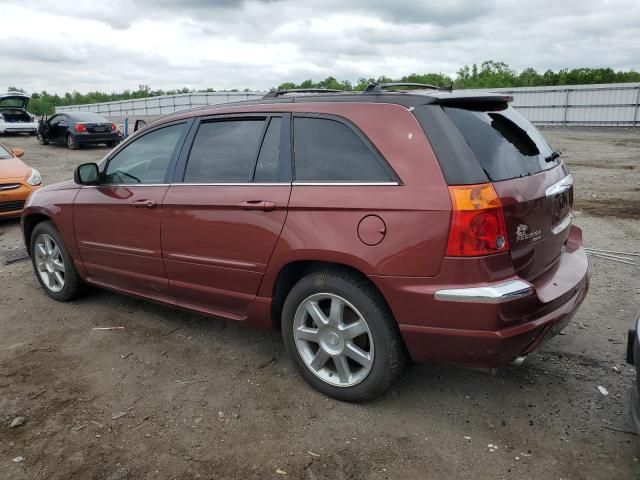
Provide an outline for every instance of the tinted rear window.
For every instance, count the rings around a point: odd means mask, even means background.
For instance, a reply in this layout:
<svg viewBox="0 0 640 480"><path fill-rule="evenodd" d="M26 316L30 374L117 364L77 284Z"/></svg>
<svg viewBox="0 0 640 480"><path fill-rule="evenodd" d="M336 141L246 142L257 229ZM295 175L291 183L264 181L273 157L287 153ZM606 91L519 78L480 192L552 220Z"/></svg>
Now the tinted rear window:
<svg viewBox="0 0 640 480"><path fill-rule="evenodd" d="M67 114L71 120L76 121L84 122L107 123L108 120L101 116L95 113L91 112L75 112L73 113L67 113Z"/></svg>
<svg viewBox="0 0 640 480"><path fill-rule="evenodd" d="M312 118L294 118L294 129L295 179L300 182L388 182L392 180L379 159L358 135L346 125L340 122L328 119Z"/></svg>
<svg viewBox="0 0 640 480"><path fill-rule="evenodd" d="M479 163L491 181L498 181L531 175L558 166L559 160L548 162L544 160L553 152L548 144L534 126L514 109L496 106L494 110L487 110L481 103L462 107L443 107L446 114L462 135Z"/></svg>

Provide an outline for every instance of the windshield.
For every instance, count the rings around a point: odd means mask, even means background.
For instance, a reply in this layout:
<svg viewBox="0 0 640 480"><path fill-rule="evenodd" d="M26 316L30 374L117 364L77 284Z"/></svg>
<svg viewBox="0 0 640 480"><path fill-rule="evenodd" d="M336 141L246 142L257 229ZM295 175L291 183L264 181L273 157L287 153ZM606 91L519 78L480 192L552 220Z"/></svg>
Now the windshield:
<svg viewBox="0 0 640 480"><path fill-rule="evenodd" d="M0 146L0 159L6 159L13 158L13 157L8 150L1 145Z"/></svg>
<svg viewBox="0 0 640 480"><path fill-rule="evenodd" d="M497 181L532 175L556 166L560 163L557 158L547 161L553 151L536 128L513 108L496 106L494 110L480 104L456 107L444 107L445 112L462 135L490 180Z"/></svg>

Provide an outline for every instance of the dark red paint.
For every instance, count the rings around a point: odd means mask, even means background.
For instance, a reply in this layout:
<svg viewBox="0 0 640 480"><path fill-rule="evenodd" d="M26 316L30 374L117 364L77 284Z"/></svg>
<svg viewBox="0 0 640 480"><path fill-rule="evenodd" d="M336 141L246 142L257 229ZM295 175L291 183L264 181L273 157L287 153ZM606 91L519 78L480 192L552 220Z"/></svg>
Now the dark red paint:
<svg viewBox="0 0 640 480"><path fill-rule="evenodd" d="M22 217L26 239L36 221L50 217L62 234L82 278L89 283L222 318L243 321L262 328L272 328L274 290L279 274L292 262L313 261L347 266L364 274L379 289L393 313L412 358L417 361L438 361L477 366L499 366L535 348L552 329L566 323L581 303L588 288L587 261L579 228L570 227L561 235L533 244L517 242L514 234L518 222L525 216L530 227L549 228L550 209L543 190L566 175L562 166L525 178L493 183L504 208L510 252L469 258L445 257L451 212L448 188L429 143L413 115L401 105L366 103L291 103L214 108L176 115L170 119L245 112L300 112L327 113L344 117L359 127L391 165L403 183L398 186L238 185L79 186L70 181L45 187L30 199ZM436 289L478 286L519 277L529 280L537 290L533 295L498 305L436 301L433 296ZM557 256L563 242L567 242L563 253Z"/></svg>

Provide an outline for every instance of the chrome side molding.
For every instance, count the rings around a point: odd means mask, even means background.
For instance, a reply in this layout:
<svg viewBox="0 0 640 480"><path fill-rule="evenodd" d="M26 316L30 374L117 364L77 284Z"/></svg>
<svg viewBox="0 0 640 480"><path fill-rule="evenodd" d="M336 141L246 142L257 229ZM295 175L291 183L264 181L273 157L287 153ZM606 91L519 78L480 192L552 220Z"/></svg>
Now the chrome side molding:
<svg viewBox="0 0 640 480"><path fill-rule="evenodd" d="M530 295L534 292L533 286L523 280L517 279L504 282L479 287L439 290L435 292L434 297L436 300L443 301L468 302L481 303L500 303L505 302Z"/></svg>
<svg viewBox="0 0 640 480"><path fill-rule="evenodd" d="M573 175L569 174L562 179L549 187L545 191L546 197L551 197L558 194L562 193L568 190L574 185L574 180Z"/></svg>

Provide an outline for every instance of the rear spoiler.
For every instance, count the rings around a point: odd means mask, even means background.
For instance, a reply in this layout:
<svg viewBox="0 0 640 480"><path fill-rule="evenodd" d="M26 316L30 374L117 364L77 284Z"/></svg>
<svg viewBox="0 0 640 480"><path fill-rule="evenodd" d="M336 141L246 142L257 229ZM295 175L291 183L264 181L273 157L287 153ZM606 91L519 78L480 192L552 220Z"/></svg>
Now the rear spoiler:
<svg viewBox="0 0 640 480"><path fill-rule="evenodd" d="M508 103L513 101L513 97L514 96L496 93L492 93L488 94L480 94L476 95L472 94L464 95L429 95L434 98L432 103L444 105L460 104L465 103Z"/></svg>

